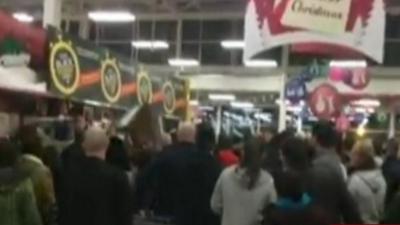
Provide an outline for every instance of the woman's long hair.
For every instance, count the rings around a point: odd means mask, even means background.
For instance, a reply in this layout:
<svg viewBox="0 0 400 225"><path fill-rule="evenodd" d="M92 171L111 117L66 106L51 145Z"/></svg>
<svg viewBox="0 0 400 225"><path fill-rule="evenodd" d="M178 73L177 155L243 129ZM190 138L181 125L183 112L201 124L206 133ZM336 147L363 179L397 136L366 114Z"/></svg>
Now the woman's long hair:
<svg viewBox="0 0 400 225"><path fill-rule="evenodd" d="M247 188L250 190L254 188L260 176L261 170L261 160L262 146L261 141L255 138L250 138L245 144L243 157L241 158L240 167L245 170L245 172L249 179L248 180Z"/></svg>

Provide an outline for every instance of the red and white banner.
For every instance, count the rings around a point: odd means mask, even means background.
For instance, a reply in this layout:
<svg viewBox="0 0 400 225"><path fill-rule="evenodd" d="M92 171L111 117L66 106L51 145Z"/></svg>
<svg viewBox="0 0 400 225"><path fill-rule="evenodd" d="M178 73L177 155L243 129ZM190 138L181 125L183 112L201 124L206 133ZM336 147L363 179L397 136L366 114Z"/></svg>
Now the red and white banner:
<svg viewBox="0 0 400 225"><path fill-rule="evenodd" d="M279 46L292 44L294 48L303 52L323 53L335 56L352 56L357 55L354 52L364 55L380 63L383 62L384 49L385 19L385 7L384 0L249 0L246 13L245 22L245 38L246 46L244 55L245 59L249 59L266 50ZM347 48L350 54L343 54L343 52L338 52L339 47Z"/></svg>

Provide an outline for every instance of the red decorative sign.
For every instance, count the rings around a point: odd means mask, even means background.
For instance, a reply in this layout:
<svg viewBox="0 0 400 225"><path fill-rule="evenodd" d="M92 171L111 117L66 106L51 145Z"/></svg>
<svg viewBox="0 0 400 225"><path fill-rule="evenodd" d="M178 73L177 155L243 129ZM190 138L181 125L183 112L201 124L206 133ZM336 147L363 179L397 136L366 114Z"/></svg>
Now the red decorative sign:
<svg viewBox="0 0 400 225"><path fill-rule="evenodd" d="M343 82L347 85L357 90L361 90L365 88L369 85L370 81L370 76L367 70L367 68L353 68L355 69L351 69L351 73L346 77L344 78Z"/></svg>
<svg viewBox="0 0 400 225"><path fill-rule="evenodd" d="M350 122L348 118L344 115L341 115L336 121L336 129L340 132L346 132L350 127Z"/></svg>
<svg viewBox="0 0 400 225"><path fill-rule="evenodd" d="M339 92L336 88L329 84L322 84L314 90L311 94L309 99L309 103L311 110L316 117L322 119L329 119L337 116L340 114L342 106L342 99Z"/></svg>

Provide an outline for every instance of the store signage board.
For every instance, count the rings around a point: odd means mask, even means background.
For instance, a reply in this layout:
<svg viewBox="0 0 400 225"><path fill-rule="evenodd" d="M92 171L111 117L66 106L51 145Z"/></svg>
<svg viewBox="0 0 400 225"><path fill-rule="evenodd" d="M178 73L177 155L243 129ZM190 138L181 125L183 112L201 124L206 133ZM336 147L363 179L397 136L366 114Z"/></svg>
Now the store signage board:
<svg viewBox="0 0 400 225"><path fill-rule="evenodd" d="M294 50L310 53L320 53L333 56L340 56L344 51L338 51L339 48L345 48L349 50L345 53L349 55L361 55L369 57L379 63L383 62L384 49L385 9L384 0L250 0L247 6L245 21L245 44L244 59L247 60L263 52L276 47L286 45L291 45Z"/></svg>
<svg viewBox="0 0 400 225"><path fill-rule="evenodd" d="M307 29L312 31L330 33L340 34L345 32L347 22L351 5L351 1L347 0L290 0L287 5L281 21L283 25L302 28Z"/></svg>
<svg viewBox="0 0 400 225"><path fill-rule="evenodd" d="M100 105L124 109L132 108L136 106L146 104L155 105L167 114L176 114L185 115L181 111L186 112L186 103L188 90L185 80L172 78L168 76L151 76L144 68L116 53L87 41L82 40L60 32L53 28L48 28L49 46L49 53L50 91L60 96L84 102L89 102Z"/></svg>

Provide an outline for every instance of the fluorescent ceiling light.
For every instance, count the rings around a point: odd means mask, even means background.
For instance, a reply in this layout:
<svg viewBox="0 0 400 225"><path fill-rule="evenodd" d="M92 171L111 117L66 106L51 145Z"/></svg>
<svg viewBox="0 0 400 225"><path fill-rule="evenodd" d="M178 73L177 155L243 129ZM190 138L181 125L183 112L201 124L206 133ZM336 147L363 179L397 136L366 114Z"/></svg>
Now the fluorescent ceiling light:
<svg viewBox="0 0 400 225"><path fill-rule="evenodd" d="M282 104L281 103L281 100L280 99L276 99L275 103L278 105ZM286 105L290 105L291 104L289 100L287 99L285 99L285 103Z"/></svg>
<svg viewBox="0 0 400 225"><path fill-rule="evenodd" d="M230 103L231 107L238 108L254 108L254 104L250 102L232 102Z"/></svg>
<svg viewBox="0 0 400 225"><path fill-rule="evenodd" d="M245 46L245 42L241 40L225 40L221 42L221 46L224 48L229 49L243 49Z"/></svg>
<svg viewBox="0 0 400 225"><path fill-rule="evenodd" d="M90 19L96 22L114 23L119 22L131 22L135 21L135 15L128 11L91 11L93 12L89 12L88 15L89 19Z"/></svg>
<svg viewBox="0 0 400 225"><path fill-rule="evenodd" d="M334 60L330 62L330 67L348 68L364 68L368 66L367 62L364 60Z"/></svg>
<svg viewBox="0 0 400 225"><path fill-rule="evenodd" d="M22 22L26 23L30 23L34 21L34 20L33 16L30 15L24 12L17 12L13 14L13 17L19 21Z"/></svg>
<svg viewBox="0 0 400 225"><path fill-rule="evenodd" d="M366 107L379 107L381 106L381 102L379 100L371 99L362 99L360 100L359 100L351 102L352 105L354 105Z"/></svg>
<svg viewBox="0 0 400 225"><path fill-rule="evenodd" d="M198 106L199 105L199 101L197 100L190 100L189 104L192 106Z"/></svg>
<svg viewBox="0 0 400 225"><path fill-rule="evenodd" d="M137 49L167 49L169 48L169 44L165 41L161 41L159 40L153 41L140 40L136 41L132 41L132 46L136 48Z"/></svg>
<svg viewBox="0 0 400 225"><path fill-rule="evenodd" d="M236 97L235 95L227 94L209 94L209 96L208 96L210 100L219 101L233 101L237 98Z"/></svg>
<svg viewBox="0 0 400 225"><path fill-rule="evenodd" d="M245 66L250 67L269 67L274 68L278 66L278 64L276 60L248 60L244 62Z"/></svg>
<svg viewBox="0 0 400 225"><path fill-rule="evenodd" d="M177 58L175 59L169 59L168 61L170 66L184 67L199 66L199 61L192 59L183 59Z"/></svg>

